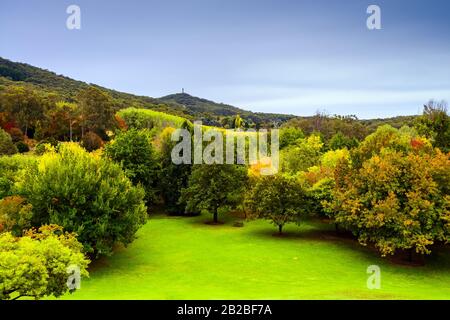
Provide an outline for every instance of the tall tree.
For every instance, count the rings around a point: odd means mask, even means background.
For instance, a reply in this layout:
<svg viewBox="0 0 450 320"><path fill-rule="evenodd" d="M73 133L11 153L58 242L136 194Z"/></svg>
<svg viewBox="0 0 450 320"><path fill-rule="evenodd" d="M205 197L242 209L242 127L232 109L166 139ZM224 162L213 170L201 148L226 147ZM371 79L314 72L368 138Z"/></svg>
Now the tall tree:
<svg viewBox="0 0 450 320"><path fill-rule="evenodd" d="M114 118L114 102L109 94L93 86L89 86L89 87L80 91L77 97L78 104L81 112L81 119L82 137L86 130L90 130L95 131L101 135L105 135L106 131L112 129L115 123Z"/></svg>

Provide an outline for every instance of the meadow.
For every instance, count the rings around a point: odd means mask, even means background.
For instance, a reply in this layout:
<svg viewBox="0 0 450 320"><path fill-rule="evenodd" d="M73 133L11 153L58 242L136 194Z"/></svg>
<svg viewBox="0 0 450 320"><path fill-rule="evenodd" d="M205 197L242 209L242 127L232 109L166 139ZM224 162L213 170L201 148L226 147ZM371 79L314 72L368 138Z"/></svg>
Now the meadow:
<svg viewBox="0 0 450 320"><path fill-rule="evenodd" d="M450 277L450 254L440 251L433 252L423 267L401 264L379 256L374 250L361 246L353 239L337 235L332 225L311 221L304 222L299 226L287 225L283 236L274 235L276 230L266 221L261 220L245 222L243 227L234 227L232 218L228 217L225 224L216 226L203 223L210 217L205 216L189 217L172 217L159 214L152 216L138 232L136 240L126 248L117 248L114 256L102 258L90 265L90 278L82 280L81 289L72 294L66 294L62 299L447 299L450 295ZM366 272L368 265L378 265L381 270L381 288L369 290L365 284L369 276Z"/></svg>

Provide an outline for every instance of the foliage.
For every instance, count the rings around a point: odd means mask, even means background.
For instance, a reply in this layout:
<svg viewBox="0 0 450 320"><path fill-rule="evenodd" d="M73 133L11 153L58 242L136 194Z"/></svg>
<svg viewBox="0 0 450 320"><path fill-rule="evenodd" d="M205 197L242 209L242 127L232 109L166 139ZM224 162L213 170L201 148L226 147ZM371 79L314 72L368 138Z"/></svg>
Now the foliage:
<svg viewBox="0 0 450 320"><path fill-rule="evenodd" d="M25 142L21 141L20 141L15 144L15 145L19 153L25 153L30 151L30 149L28 145Z"/></svg>
<svg viewBox="0 0 450 320"><path fill-rule="evenodd" d="M405 126L399 129L394 128L388 125L384 125L379 127L378 127L376 131L365 138L361 143L358 148L353 151L351 158L356 167L360 167L364 161L369 159L374 155L379 154L383 149L387 148L398 151L405 152L411 152L414 148L414 143L415 139L423 139L418 136L414 129ZM431 145L427 140L422 140L423 142L420 147L423 151L431 152Z"/></svg>
<svg viewBox="0 0 450 320"><path fill-rule="evenodd" d="M284 172L295 173L300 171L304 171L313 166L319 163L323 144L320 137L316 135L312 135L307 138L303 139L298 139L295 144L289 146L281 151L281 167Z"/></svg>
<svg viewBox="0 0 450 320"><path fill-rule="evenodd" d="M190 122L184 118L156 111L144 109L131 108L127 108L119 111L118 116L123 119L128 127L138 129L149 129L158 128L160 131L166 127L180 128L187 122L192 126Z"/></svg>
<svg viewBox="0 0 450 320"><path fill-rule="evenodd" d="M219 210L222 211L228 210L236 206L241 200L243 190L247 177L246 168L241 165L219 164L203 165L194 165L189 180L187 188L182 189L180 201L186 202L186 212L200 212L205 211L213 215L214 222L217 223Z"/></svg>
<svg viewBox="0 0 450 320"><path fill-rule="evenodd" d="M158 180L161 193L166 208L169 213L177 214L181 214L185 212L186 203L180 200L182 189L187 187L190 174L193 166L189 164L174 164L172 161L171 154L172 150L176 143L171 140L171 135L175 129L167 126L160 135L161 146L160 155L161 167Z"/></svg>
<svg viewBox="0 0 450 320"><path fill-rule="evenodd" d="M437 150L435 154L426 154L413 152L407 153L387 148L365 161L360 169L351 167L348 163L342 162L336 169L336 187L333 193L333 200L328 207L334 212L334 220L355 233L362 244L373 242L383 255L394 254L398 249L405 250L409 249L421 254L430 254L430 246L439 241L448 241L450 233L450 198L449 194L450 176L450 155L446 155Z"/></svg>
<svg viewBox="0 0 450 320"><path fill-rule="evenodd" d="M14 235L19 236L22 234L22 231L31 227L32 210L32 206L26 203L26 199L22 197L18 196L9 196L11 197L6 197L0 200L0 233L6 231L11 231Z"/></svg>
<svg viewBox="0 0 450 320"><path fill-rule="evenodd" d="M357 147L359 143L357 139L355 138L350 138L344 135L340 132L339 132L334 135L331 138L328 142L328 147L332 150L343 149L345 148L350 150L351 149Z"/></svg>
<svg viewBox="0 0 450 320"><path fill-rule="evenodd" d="M3 155L10 155L14 154L18 152L17 148L12 141L11 137L7 132L0 128L0 156Z"/></svg>
<svg viewBox="0 0 450 320"><path fill-rule="evenodd" d="M157 158L151 142L151 138L148 131L142 130L131 129L127 131L118 133L115 139L105 146L105 155L114 161L120 164L128 177L135 185L139 184L143 186L146 192L146 199L149 204L155 200L156 192L157 175L158 167Z"/></svg>
<svg viewBox="0 0 450 320"><path fill-rule="evenodd" d="M273 224L277 226L280 234L284 225L289 222L298 222L301 215L307 214L309 207L309 202L307 198L306 193L296 178L281 174L262 176L257 179L247 197L246 202L247 206L262 218L270 220Z"/></svg>
<svg viewBox="0 0 450 320"><path fill-rule="evenodd" d="M24 135L22 131L18 128L11 128L8 133L11 137L13 143L16 143L22 141L23 143L24 139Z"/></svg>
<svg viewBox="0 0 450 320"><path fill-rule="evenodd" d="M81 145L88 151L91 152L96 150L102 148L104 143L100 136L99 136L95 133L91 131L90 131L85 134L84 135L81 141Z"/></svg>
<svg viewBox="0 0 450 320"><path fill-rule="evenodd" d="M305 136L302 130L298 128L292 127L284 127L280 129L279 138L279 145L280 149L282 149L295 143L297 140L305 138Z"/></svg>
<svg viewBox="0 0 450 320"><path fill-rule="evenodd" d="M0 300L11 299L17 299L23 297L30 297L37 299L52 295L58 297L69 291L75 291L67 286L67 282L70 275L66 270L71 266L77 266L80 271L80 276L88 277L87 267L89 262L82 253L82 246L77 240L74 233L63 232L61 227L55 225L41 226L38 230L30 230L22 238L15 238L9 233L0 234L0 260L2 264L0 271Z"/></svg>
<svg viewBox="0 0 450 320"><path fill-rule="evenodd" d="M443 102L438 103L434 101L430 101L424 108L423 115L416 119L415 126L419 133L432 140L434 146L439 148L445 152L450 152L450 116L448 115L446 102L442 101Z"/></svg>
<svg viewBox="0 0 450 320"><path fill-rule="evenodd" d="M33 225L39 225L49 223L53 223L63 226L65 230L77 233L87 252L91 253L97 256L111 253L115 243L129 244L134 239L134 235L138 228L146 221L146 209L143 200L145 191L139 187L134 187L119 166L108 159L104 159L90 154L74 143L62 143L59 148L59 152L48 152L38 159L37 164L29 167L25 175L24 183L20 186L21 192L33 207Z"/></svg>
<svg viewBox="0 0 450 320"><path fill-rule="evenodd" d="M105 134L107 130L113 129L115 125L115 119L114 102L109 94L94 86L89 86L78 93L77 97L78 105L80 109L81 117L82 136L84 136L84 130L93 131L101 135Z"/></svg>
<svg viewBox="0 0 450 320"><path fill-rule="evenodd" d="M12 156L6 156L0 157L0 199L9 196L17 194L17 190L15 190L15 184L22 181L23 172L26 167L30 165L36 161L36 157L29 155L23 155L17 154Z"/></svg>

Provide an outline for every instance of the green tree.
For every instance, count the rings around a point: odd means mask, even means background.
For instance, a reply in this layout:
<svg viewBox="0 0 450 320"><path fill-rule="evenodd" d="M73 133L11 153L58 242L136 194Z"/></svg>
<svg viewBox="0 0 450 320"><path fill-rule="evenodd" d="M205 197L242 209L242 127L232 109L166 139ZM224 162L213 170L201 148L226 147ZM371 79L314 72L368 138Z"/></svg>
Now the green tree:
<svg viewBox="0 0 450 320"><path fill-rule="evenodd" d="M65 230L77 233L79 241L83 243L86 251L96 256L103 254L111 254L114 244L119 243L127 245L133 241L137 230L146 221L146 209L143 199L145 195L143 188L133 186L119 165L108 159L90 154L75 143L63 143L59 145L58 152L47 152L38 159L37 163L27 168L23 182L20 186L20 192L33 207L33 225L52 223L63 226Z"/></svg>
<svg viewBox="0 0 450 320"><path fill-rule="evenodd" d="M142 130L131 129L127 131L118 133L115 139L105 146L105 155L114 161L120 164L131 181L136 185L141 184L146 191L146 199L148 203L154 202L156 195L156 189L157 177L159 166L156 154L152 145L151 137L148 131Z"/></svg>
<svg viewBox="0 0 450 320"><path fill-rule="evenodd" d="M281 151L281 166L283 171L291 173L295 173L300 171L304 171L313 166L318 164L320 160L323 144L320 137L316 135L312 135L305 139L298 139L295 144L289 146Z"/></svg>
<svg viewBox="0 0 450 320"><path fill-rule="evenodd" d="M332 136L332 138L328 141L328 145L329 149L334 150L346 148L349 149L349 150L358 146L358 140L355 138L350 138L346 136L340 132L339 132Z"/></svg>
<svg viewBox="0 0 450 320"><path fill-rule="evenodd" d="M285 127L280 129L279 142L280 149L284 149L284 148L294 144L297 140L305 138L305 136L302 130L298 128L292 127Z"/></svg>
<svg viewBox="0 0 450 320"><path fill-rule="evenodd" d="M213 215L214 224L218 222L218 216L219 210L228 210L236 206L242 199L243 190L247 177L246 166L223 164L217 164L209 165L203 164L201 165L194 165L188 184L188 187L182 190L181 201L186 202L186 211L193 212L205 211Z"/></svg>
<svg viewBox="0 0 450 320"><path fill-rule="evenodd" d="M247 206L256 213L261 218L269 220L277 227L279 234L282 234L282 229L285 224L291 222L298 222L301 216L308 212L309 202L305 191L295 177L279 174L274 175L260 176L256 181L247 196L246 201Z"/></svg>
<svg viewBox="0 0 450 320"><path fill-rule="evenodd" d="M0 300L17 299L24 297L30 297L36 299L52 295L58 297L68 292L73 292L77 288L69 288L67 284L69 277L68 268L72 266L79 268L80 277L88 277L87 267L89 263L82 251L82 246L77 240L74 233L63 232L61 227L55 225L41 226L38 230L30 230L23 237L17 238L10 233L0 234L0 259L1 263L0 274Z"/></svg>
<svg viewBox="0 0 450 320"><path fill-rule="evenodd" d="M174 214L185 213L186 203L180 200L181 195L181 191L183 188L187 188L189 179L192 169L192 164L173 164L171 154L173 147L178 143L171 140L171 135L175 129L167 126L160 135L161 146L160 155L161 168L158 175L158 178L161 194L164 200L165 206L168 212Z"/></svg>

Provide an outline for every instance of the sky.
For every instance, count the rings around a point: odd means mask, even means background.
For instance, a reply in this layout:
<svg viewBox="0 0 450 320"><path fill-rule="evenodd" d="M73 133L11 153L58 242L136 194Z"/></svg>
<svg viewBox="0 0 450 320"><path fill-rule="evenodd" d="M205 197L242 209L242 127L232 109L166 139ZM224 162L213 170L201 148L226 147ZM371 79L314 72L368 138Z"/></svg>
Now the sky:
<svg viewBox="0 0 450 320"><path fill-rule="evenodd" d="M228 103L251 111L311 115L318 111L343 115L355 114L360 118L372 118L419 114L424 103L431 99L450 101L450 1L446 0L327 0L304 1L300 0L163 0L158 1L72 0L0 0L0 56L15 61L23 62L80 80L125 92L156 97L179 92L184 88L187 93L219 102ZM81 30L71 30L66 27L67 7L72 4L79 5L81 12ZM381 30L369 30L366 25L367 9L370 4L379 5L381 12Z"/></svg>

